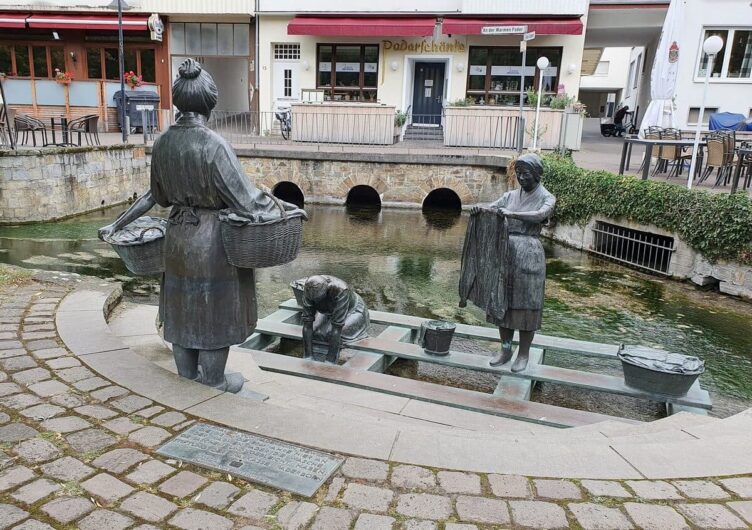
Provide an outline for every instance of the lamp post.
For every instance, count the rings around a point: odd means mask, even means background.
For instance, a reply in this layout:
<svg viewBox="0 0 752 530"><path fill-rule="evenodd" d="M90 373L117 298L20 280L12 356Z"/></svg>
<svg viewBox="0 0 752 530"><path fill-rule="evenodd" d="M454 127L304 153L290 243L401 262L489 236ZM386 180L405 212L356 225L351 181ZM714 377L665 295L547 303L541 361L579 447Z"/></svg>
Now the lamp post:
<svg viewBox="0 0 752 530"><path fill-rule="evenodd" d="M706 104L706 100L710 74L713 69L714 63L716 56L724 46L724 43L720 36L714 35L706 39L703 44L703 51L708 56L708 60L704 84L702 101L696 125L695 135L687 184L688 189L692 188L698 152L701 129Z"/></svg>
<svg viewBox="0 0 752 530"><path fill-rule="evenodd" d="M534 123L532 148L534 151L537 147L539 117L542 99L543 75L544 71L549 65L549 61L544 55L538 59L536 64L539 70L539 83L538 98Z"/></svg>
<svg viewBox="0 0 752 530"><path fill-rule="evenodd" d="M120 84L121 102L120 117L123 143L126 143L128 138L128 128L126 125L126 115L125 108L126 104L125 95L124 68L124 43L122 17L122 10L130 8L124 0L112 0L108 7L117 9L118 13L118 48L119 52L118 56L120 77Z"/></svg>

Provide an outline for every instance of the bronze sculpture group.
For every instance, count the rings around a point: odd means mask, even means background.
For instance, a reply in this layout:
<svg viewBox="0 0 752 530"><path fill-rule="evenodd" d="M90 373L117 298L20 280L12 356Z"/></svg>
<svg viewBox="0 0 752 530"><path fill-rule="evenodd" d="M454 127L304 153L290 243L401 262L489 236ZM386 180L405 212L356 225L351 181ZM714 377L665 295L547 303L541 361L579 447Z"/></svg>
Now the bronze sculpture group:
<svg viewBox="0 0 752 530"><path fill-rule="evenodd" d="M173 84L173 103L181 113L176 123L157 139L152 150L150 189L113 223L99 230L102 239L139 218L157 204L171 208L164 243L164 271L160 293L159 315L164 327L164 339L170 343L179 375L228 392L239 392L244 382L241 374L225 374L230 345L243 343L252 333L258 320L254 270L235 267L228 262L220 232L219 211L228 209L262 217L274 216L274 203L250 182L228 142L205 126L219 96L212 77L195 61L189 58L179 67L179 76ZM520 332L519 351L511 370L520 371L526 367L533 334L540 328L544 294L545 258L539 237L542 223L551 215L556 199L540 184L543 166L538 155L525 155L516 162L516 175L521 188L509 192L486 208L474 207L463 254L463 270L460 288L462 305L468 298L486 311L488 321L498 326L503 348L490 362L494 366L508 363L513 356L512 341L515 329ZM337 364L342 345L366 337L369 322L368 311L361 297L339 278L321 275L305 279L302 303L304 356ZM285 210L297 210L297 206L283 202Z"/></svg>

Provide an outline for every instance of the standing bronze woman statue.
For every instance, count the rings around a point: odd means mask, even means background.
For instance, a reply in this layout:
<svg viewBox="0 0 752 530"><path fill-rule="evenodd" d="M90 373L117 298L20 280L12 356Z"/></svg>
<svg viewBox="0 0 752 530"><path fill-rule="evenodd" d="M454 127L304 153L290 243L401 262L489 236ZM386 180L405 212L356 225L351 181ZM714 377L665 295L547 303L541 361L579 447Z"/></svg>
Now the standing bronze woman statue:
<svg viewBox="0 0 752 530"><path fill-rule="evenodd" d="M165 268L160 295L160 318L164 324L164 338L171 344L179 375L226 391L239 392L244 382L241 374L224 374L230 345L242 343L255 330L257 311L254 270L235 268L228 261L222 241L218 211L228 209L253 215L266 213L272 218L277 211L272 200L254 186L244 172L234 152L225 140L205 125L217 102L218 90L212 78L194 59L187 59L179 68L179 76L173 83L173 103L181 113L180 119L154 142L151 164L151 189L112 224L100 230L100 238L120 229L145 213L156 204L172 208L165 237ZM285 210L297 210L296 206L283 202Z"/></svg>
<svg viewBox="0 0 752 530"><path fill-rule="evenodd" d="M487 313L487 320L499 326L502 349L489 363L493 366L502 365L510 361L513 355L512 342L515 330L519 330L519 347L517 356L511 368L512 372L519 372L527 367L530 349L535 333L541 326L544 296L546 264L543 246L539 239L542 225L553 214L556 198L540 183L544 168L541 160L536 154L528 154L520 157L515 164L515 172L520 188L506 193L488 207L506 218L508 234L506 249L506 259L502 264L506 273L506 309L496 314L492 312ZM475 207L471 209L471 215L476 215L483 209Z"/></svg>

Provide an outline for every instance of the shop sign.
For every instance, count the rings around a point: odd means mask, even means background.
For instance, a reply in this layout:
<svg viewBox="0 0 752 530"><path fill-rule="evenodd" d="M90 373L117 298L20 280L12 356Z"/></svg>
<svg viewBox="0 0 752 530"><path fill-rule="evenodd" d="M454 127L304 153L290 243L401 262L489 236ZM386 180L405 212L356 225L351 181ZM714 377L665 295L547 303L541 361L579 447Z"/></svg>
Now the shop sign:
<svg viewBox="0 0 752 530"><path fill-rule="evenodd" d="M464 43L456 39L452 42L437 42L424 39L419 42L409 42L406 40L396 41L386 40L382 41L383 51L402 51L416 53L460 53L464 52L466 47Z"/></svg>
<svg viewBox="0 0 752 530"><path fill-rule="evenodd" d="M502 26L483 26L481 29L481 35L500 35L519 34L523 34L527 33L528 25L506 25Z"/></svg>
<svg viewBox="0 0 752 530"><path fill-rule="evenodd" d="M352 63L338 62L336 65L336 72L360 72L360 63L356 62Z"/></svg>
<svg viewBox="0 0 752 530"><path fill-rule="evenodd" d="M484 76L486 75L486 66L484 65L471 65L469 69L469 75L473 75Z"/></svg>
<svg viewBox="0 0 752 530"><path fill-rule="evenodd" d="M151 14L147 21L147 25L150 32L150 37L152 41L162 42L163 35L164 29L164 25L158 14L154 13L155 14Z"/></svg>
<svg viewBox="0 0 752 530"><path fill-rule="evenodd" d="M515 65L511 66L492 66L491 71L491 76L519 76L523 75L522 69L521 65ZM526 66L524 69L524 76L535 76L535 66Z"/></svg>

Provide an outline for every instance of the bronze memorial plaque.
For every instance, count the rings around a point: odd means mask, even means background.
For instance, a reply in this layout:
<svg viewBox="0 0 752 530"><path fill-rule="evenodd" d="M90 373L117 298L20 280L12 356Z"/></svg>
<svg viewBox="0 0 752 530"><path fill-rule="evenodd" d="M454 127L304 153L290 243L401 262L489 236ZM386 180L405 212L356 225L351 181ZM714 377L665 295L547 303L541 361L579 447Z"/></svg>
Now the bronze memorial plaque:
<svg viewBox="0 0 752 530"><path fill-rule="evenodd" d="M256 435L201 423L197 423L162 446L156 451L161 455L193 463L197 465L229 473L250 481L286 490L309 497L313 495L319 488L343 462L342 458L312 449Z"/></svg>

